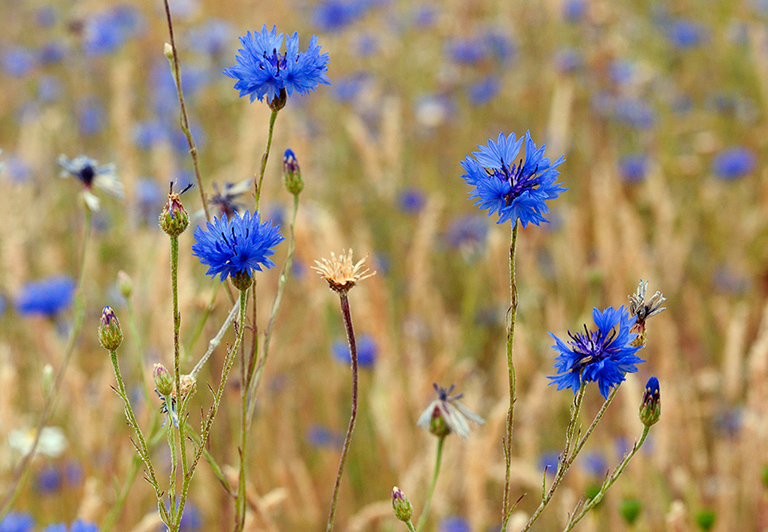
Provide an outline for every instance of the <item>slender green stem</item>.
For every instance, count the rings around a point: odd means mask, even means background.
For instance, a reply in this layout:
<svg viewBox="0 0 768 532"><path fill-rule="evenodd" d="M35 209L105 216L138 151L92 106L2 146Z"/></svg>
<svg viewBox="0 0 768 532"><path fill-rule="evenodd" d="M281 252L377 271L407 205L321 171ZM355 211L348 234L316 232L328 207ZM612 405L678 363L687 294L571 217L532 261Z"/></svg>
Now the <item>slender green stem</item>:
<svg viewBox="0 0 768 532"><path fill-rule="evenodd" d="M510 290L510 305L507 312L506 321L507 328L506 337L506 351L508 371L510 403L506 419L506 430L503 442L503 450L505 458L505 482L503 494L502 513L502 519L503 523L502 530L506 530L507 523L511 514L510 509L511 454L514 410L516 399L516 375L513 360L513 353L514 337L518 300L515 269L515 263L518 228L517 218L512 225L509 254Z"/></svg>
<svg viewBox="0 0 768 532"><path fill-rule="evenodd" d="M185 397L182 397L181 380L180 355L180 335L181 317L178 302L178 263L179 245L177 236L171 236L171 274L173 309L174 337L174 373L176 396L176 400L179 418L184 418L183 406ZM186 474L188 469L187 465L185 427L183 422L178 424L180 455L183 474Z"/></svg>
<svg viewBox="0 0 768 532"><path fill-rule="evenodd" d="M443 448L445 436L438 438L435 466L432 478L425 503L424 509L419 519L416 530L420 532L424 529L428 516L440 468Z"/></svg>
<svg viewBox="0 0 768 532"><path fill-rule="evenodd" d="M355 338L348 297L346 292L340 292L340 301L343 320L345 327L351 355L352 385L351 412L349 424L343 445L338 469L331 501L331 506L327 523L326 532L333 531L334 522L339 490L344 467L351 440L352 433L354 429L358 407L358 357Z"/></svg>
<svg viewBox="0 0 768 532"><path fill-rule="evenodd" d="M605 479L598 493L584 505L579 509L578 505L572 514L563 532L568 532L593 508L601 501L607 491L615 482L622 473L630 461L639 450L646 439L650 428L646 425L640 438L634 445L632 449L624 458L611 475Z"/></svg>
<svg viewBox="0 0 768 532"><path fill-rule="evenodd" d="M235 509L236 513L235 522L235 532L240 532L244 529L246 506L246 457L248 424L247 421L247 390L245 384L241 388L241 436L239 452L239 468L237 492L235 503ZM243 363L245 366L245 358L243 358Z"/></svg>
<svg viewBox="0 0 768 532"><path fill-rule="evenodd" d="M262 155L259 174L258 181L255 181L255 210L259 212L259 207L262 188L262 184L271 147L273 136L274 126L278 112L278 110L272 110L270 117L267 143L264 154Z"/></svg>
<svg viewBox="0 0 768 532"><path fill-rule="evenodd" d="M255 370L255 378L252 371L247 380L250 384L248 392L248 414L247 421L249 426L251 423L256 402L257 393L268 357L271 338L287 280L291 269L296 247L294 235L295 224L299 203L299 195L295 193L293 209L288 236L288 253L280 274L278 288L271 310L268 324L265 332L262 355Z"/></svg>
<svg viewBox="0 0 768 532"><path fill-rule="evenodd" d="M51 417L65 373L70 361L85 318L85 301L84 292L85 266L92 228L92 212L86 205L85 212L84 235L81 248L78 278L74 301L74 321L68 338L60 368L57 373L50 391L47 395L44 405L36 426L34 441L14 473L9 489L0 507L0 522L3 519L20 495L28 477L27 472L38 447L43 429Z"/></svg>
<svg viewBox="0 0 768 532"><path fill-rule="evenodd" d="M413 525L411 521L409 521L411 520L403 522L409 531L410 532L416 532L416 530Z"/></svg>
<svg viewBox="0 0 768 532"><path fill-rule="evenodd" d="M174 35L173 24L170 10L168 0L164 0L164 5L169 33L170 44L172 55L168 58L170 63L176 86L180 107L180 127L186 138L189 149L205 215L207 221L211 221L207 201L200 174L197 148L189 125L189 121L182 89L180 69Z"/></svg>
<svg viewBox="0 0 768 532"><path fill-rule="evenodd" d="M118 388L117 391L124 404L124 410L130 426L134 429L138 439L138 443L134 442L134 446L147 467L148 480L155 490L158 503L158 508L163 522L167 524L170 523L169 515L163 501L163 493L160 489L154 469L149 454L149 447L134 414L130 401L127 395L125 387L119 367L116 351L110 350L110 357L112 362Z"/></svg>
<svg viewBox="0 0 768 532"><path fill-rule="evenodd" d="M239 318L237 324L237 332L235 344L229 349L225 359L220 382L217 390L214 396L214 401L203 421L203 425L200 440L188 470L184 476L181 493L179 513L177 517L179 522L188 493L190 484L199 461L208 443L213 422L219 408L226 384L228 378L235 361L236 355L242 342L244 330L245 312L247 301L247 290L240 291L239 310Z"/></svg>
<svg viewBox="0 0 768 532"><path fill-rule="evenodd" d="M540 504L521 532L527 532L540 516L551 500L555 492L578 454L578 452L569 453L578 422L578 417L580 413L586 389L586 384L583 381L571 408L571 417L566 432L566 440L564 450L558 461L558 466L553 483L549 490L544 494Z"/></svg>

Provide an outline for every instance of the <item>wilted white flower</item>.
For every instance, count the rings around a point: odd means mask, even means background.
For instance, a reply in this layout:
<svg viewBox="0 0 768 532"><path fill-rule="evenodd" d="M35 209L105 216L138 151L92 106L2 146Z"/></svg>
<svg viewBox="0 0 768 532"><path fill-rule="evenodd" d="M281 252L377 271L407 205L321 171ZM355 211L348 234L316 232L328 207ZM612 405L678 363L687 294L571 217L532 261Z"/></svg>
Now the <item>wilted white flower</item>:
<svg viewBox="0 0 768 532"><path fill-rule="evenodd" d="M417 425L428 430L433 434L439 437L443 437L453 432L464 438L468 437L470 430L468 419L480 425L484 423L483 419L457 401L464 395L449 396L456 386L452 385L448 390L433 383L434 388L439 397L431 402L418 419Z"/></svg>
<svg viewBox="0 0 768 532"><path fill-rule="evenodd" d="M83 195L84 200L91 211L98 211L100 206L99 200L92 192L93 185L115 197L122 198L124 194L123 184L118 180L114 164L99 165L97 161L84 155L80 155L71 160L63 154L58 157L58 164L63 168L59 177L66 177L73 176L79 179L84 186Z"/></svg>
<svg viewBox="0 0 768 532"><path fill-rule="evenodd" d="M59 427L44 427L41 433L36 452L43 455L53 458L59 457L67 447L68 443L64 431ZM24 455L30 451L34 443L36 433L34 429L30 428L28 429L19 429L11 431L8 436L8 443L11 448Z"/></svg>

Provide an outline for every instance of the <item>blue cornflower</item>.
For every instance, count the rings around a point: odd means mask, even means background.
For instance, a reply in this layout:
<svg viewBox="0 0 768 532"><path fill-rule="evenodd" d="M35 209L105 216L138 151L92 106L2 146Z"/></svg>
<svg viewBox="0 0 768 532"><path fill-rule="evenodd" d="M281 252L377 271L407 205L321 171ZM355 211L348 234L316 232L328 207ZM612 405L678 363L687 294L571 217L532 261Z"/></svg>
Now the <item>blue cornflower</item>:
<svg viewBox="0 0 768 532"><path fill-rule="evenodd" d="M584 326L584 333L567 333L571 339L567 345L554 335L549 333L557 343L551 347L560 353L555 359L555 367L558 371L557 375L548 377L558 389L571 388L576 394L583 383L598 382L601 395L607 399L611 388L620 384L625 378L625 374L638 371L635 364L645 361L634 355L642 346L635 347L630 344L637 335L629 332L636 320L636 316L631 316L622 305L618 310L610 307L603 311L593 308L593 319L599 330L590 331Z"/></svg>
<svg viewBox="0 0 768 532"><path fill-rule="evenodd" d="M194 235L196 242L192 247L193 255L199 257L202 264L209 266L207 274L213 276L219 274L222 282L229 276L235 277L244 275L250 278L253 270L261 271L262 267L270 268L275 265L268 257L273 254L272 248L285 239L279 232L279 226L273 227L269 221L261 223L259 212L253 215L247 210L244 215L236 213L228 218L214 218L213 222L207 222L207 232L199 225L195 230Z"/></svg>
<svg viewBox="0 0 768 532"><path fill-rule="evenodd" d="M30 514L25 512L15 513L17 512L9 512L0 522L0 532L31 532L34 526L34 520Z"/></svg>
<svg viewBox="0 0 768 532"><path fill-rule="evenodd" d="M52 317L69 306L72 301L75 289L75 283L71 278L64 276L57 276L45 280L27 283L22 289L16 300L16 310L23 315L31 315L40 314Z"/></svg>
<svg viewBox="0 0 768 532"><path fill-rule="evenodd" d="M475 188L469 198L477 198L476 204L481 209L489 209L489 216L498 211L499 217L498 223L519 219L524 228L529 222L538 225L547 221L542 214L550 212L545 201L557 198L560 193L566 189L556 181L559 171L554 169L564 161L563 155L552 164L549 158L543 156L545 145L538 149L530 136L530 132L526 132L525 138L516 139L514 132L507 137L503 133L499 134L498 141L489 140L488 146L477 146L481 151L472 153L473 157L467 156L461 164L467 173L462 176L466 182ZM518 164L514 164L521 146L525 139L525 162L521 158Z"/></svg>
<svg viewBox="0 0 768 532"><path fill-rule="evenodd" d="M359 366L366 368L372 368L377 358L378 347L373 337L367 334L361 334L356 343ZM347 364L351 364L351 356L348 344L345 340L338 340L333 343L332 349L334 357L340 362Z"/></svg>
<svg viewBox="0 0 768 532"><path fill-rule="evenodd" d="M269 32L265 24L260 33L247 32L246 36L239 38L243 48L238 50L240 55L236 56L237 64L222 71L225 75L238 80L233 87L240 91L239 97L250 95L251 102L258 98L261 102L266 97L269 104L278 98L282 99L292 95L295 90L299 94L305 94L315 89L318 84L330 84L330 80L326 75L329 58L327 53L320 53L320 48L317 44L317 36L313 35L306 52L300 52L297 32L286 38L286 53L279 53L283 43L283 33L277 34L275 26Z"/></svg>
<svg viewBox="0 0 768 532"><path fill-rule="evenodd" d="M757 158L753 151L747 148L738 146L721 151L714 159L712 165L714 173L723 180L733 180L745 176L753 171L757 163Z"/></svg>

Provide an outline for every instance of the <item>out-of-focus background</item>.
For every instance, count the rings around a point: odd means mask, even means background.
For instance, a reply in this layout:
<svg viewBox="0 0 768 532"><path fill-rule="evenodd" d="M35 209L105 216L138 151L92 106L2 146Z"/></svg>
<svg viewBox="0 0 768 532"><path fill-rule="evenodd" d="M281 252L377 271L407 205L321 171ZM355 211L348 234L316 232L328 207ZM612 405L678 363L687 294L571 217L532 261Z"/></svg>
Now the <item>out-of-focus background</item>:
<svg viewBox="0 0 768 532"><path fill-rule="evenodd" d="M509 224L498 225L469 202L460 160L500 132L530 133L551 159L566 154L560 177L569 190L551 203L550 223L520 230L518 253L519 310L515 349L519 393L513 449L513 500L523 494L514 523L537 507L544 468L561 451L572 393L547 386L555 354L547 330L561 337L590 323L592 307L622 306L642 278L667 297L667 310L649 320L644 362L628 379L537 528L558 531L578 499L598 484L642 431L637 412L646 379L655 374L661 383L662 415L642 451L580 530L698 530L758 530L768 528L768 306L768 185L764 155L768 129L768 1L656 1L299 1L277 2L177 0L171 2L185 94L206 191L253 177L266 143L269 108L240 98L220 70L234 64L240 34L276 25L279 32L297 33L303 50L314 33L330 57L328 85L306 96L292 96L279 114L261 202L263 216L287 226L292 198L282 187L282 152L294 150L305 180L296 227L297 253L277 323L248 448L249 488L260 509L248 519L253 530L318 530L324 525L349 410L350 376L337 300L311 268L313 261L351 247L378 272L349 293L354 322L366 358L361 377L361 409L341 489L338 530L404 530L391 514L390 489L400 485L420 514L434 462L436 438L414 424L434 395L431 383L456 384L465 404L487 420L466 439L448 437L428 530L498 530L504 470L501 440L508 401L504 333L508 293ZM44 366L59 367L74 313L66 298L47 315L29 314L22 304L30 283L55 277L77 278L84 217L78 181L58 178L57 156L82 154L114 165L127 191L123 200L101 196L85 277L86 318L40 453L13 511L30 513L38 528L79 517L100 525L126 482L134 455L108 355L97 343L96 328L103 305L113 306L127 335L118 355L141 424L160 403L146 404L140 382L151 384L151 363L173 363L168 239L155 223L172 180L180 187L194 180L187 144L178 127L178 101L163 46L169 35L161 2L8 0L0 4L0 149L0 442L0 495L4 495L44 403ZM225 318L231 303L221 289L200 335L195 331L216 288L191 252L192 229L180 236L180 293L185 364L191 369ZM230 530L234 507L205 462L194 479L183 530ZM220 464L238 467L239 371L234 372L212 435L210 451ZM157 512L153 491L138 475L115 529L140 531L142 519ZM223 343L201 374L190 410L193 427L210 404L224 355ZM279 267L258 275L259 319L265 320L274 297ZM115 282L120 269L131 276L138 336L128 329L127 306ZM200 195L195 187L181 198L199 223ZM587 391L584 424L603 401L596 388ZM162 479L167 474L168 448L159 444L154 456ZM638 500L642 511L631 529L621 511ZM283 243L274 257L280 267L288 250ZM148 365L136 367L140 351Z"/></svg>

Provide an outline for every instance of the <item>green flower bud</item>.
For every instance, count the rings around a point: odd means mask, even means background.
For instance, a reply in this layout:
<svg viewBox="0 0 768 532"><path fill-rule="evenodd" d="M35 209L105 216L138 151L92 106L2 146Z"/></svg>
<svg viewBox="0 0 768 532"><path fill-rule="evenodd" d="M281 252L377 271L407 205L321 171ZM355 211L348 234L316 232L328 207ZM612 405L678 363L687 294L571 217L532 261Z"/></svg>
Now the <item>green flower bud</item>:
<svg viewBox="0 0 768 532"><path fill-rule="evenodd" d="M117 275L117 282L118 288L121 294L127 299L131 298L133 285L131 277L124 271L120 270Z"/></svg>
<svg viewBox="0 0 768 532"><path fill-rule="evenodd" d="M292 150L288 149L285 152L283 162L283 170L285 187L292 195L297 195L304 189L304 184L298 162Z"/></svg>
<svg viewBox="0 0 768 532"><path fill-rule="evenodd" d="M158 363L154 365L153 372L153 377L156 389L157 389L158 393L164 396L169 396L173 391L174 386L173 377L167 369L161 364Z"/></svg>
<svg viewBox="0 0 768 532"><path fill-rule="evenodd" d="M159 219L159 223L164 232L171 236L178 236L189 226L189 216L187 212L180 201L179 194L175 194L171 191L168 196L168 200L164 207Z"/></svg>
<svg viewBox="0 0 768 532"><path fill-rule="evenodd" d="M642 509L642 505L640 501L630 497L629 499L625 499L620 503L619 510L624 520L627 524L632 525L638 518Z"/></svg>
<svg viewBox="0 0 768 532"><path fill-rule="evenodd" d="M410 521L413 513L413 507L411 503L401 490L396 486L394 486L392 494L392 503L395 515L397 519L406 522Z"/></svg>
<svg viewBox="0 0 768 532"><path fill-rule="evenodd" d="M111 351L115 351L121 344L123 339L123 335L117 318L112 309L107 305L103 310L98 331L99 341L104 348Z"/></svg>
<svg viewBox="0 0 768 532"><path fill-rule="evenodd" d="M702 510L696 514L695 520L700 530L704 531L708 531L712 529L716 520L716 516L714 510L706 509Z"/></svg>
<svg viewBox="0 0 768 532"><path fill-rule="evenodd" d="M660 391L658 379L652 376L647 382L643 396L643 400L639 412L639 416L641 421L646 427L650 427L659 420L661 411L660 400Z"/></svg>

